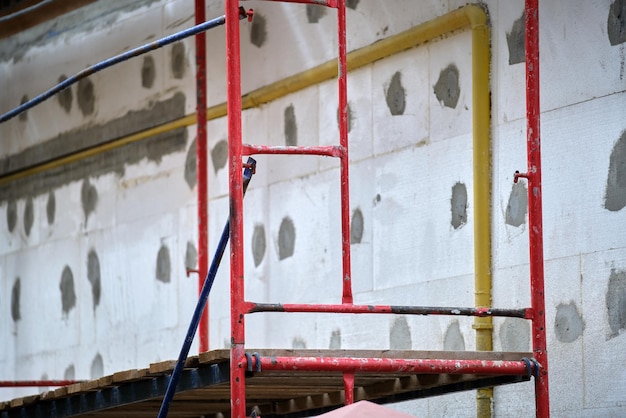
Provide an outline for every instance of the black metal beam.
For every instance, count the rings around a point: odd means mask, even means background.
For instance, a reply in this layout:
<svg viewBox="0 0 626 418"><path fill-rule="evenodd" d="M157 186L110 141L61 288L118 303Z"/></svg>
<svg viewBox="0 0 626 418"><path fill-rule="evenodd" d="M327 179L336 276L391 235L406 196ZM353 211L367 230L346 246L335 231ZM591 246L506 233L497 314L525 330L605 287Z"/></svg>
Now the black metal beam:
<svg viewBox="0 0 626 418"><path fill-rule="evenodd" d="M143 379L135 382L123 382L118 385L89 392L72 395L58 399L40 400L33 404L10 409L1 413L0 418L64 418L122 406L157 398L162 398L166 391L171 374ZM187 391L230 382L229 362L224 362L209 366L183 370L177 388L177 392Z"/></svg>

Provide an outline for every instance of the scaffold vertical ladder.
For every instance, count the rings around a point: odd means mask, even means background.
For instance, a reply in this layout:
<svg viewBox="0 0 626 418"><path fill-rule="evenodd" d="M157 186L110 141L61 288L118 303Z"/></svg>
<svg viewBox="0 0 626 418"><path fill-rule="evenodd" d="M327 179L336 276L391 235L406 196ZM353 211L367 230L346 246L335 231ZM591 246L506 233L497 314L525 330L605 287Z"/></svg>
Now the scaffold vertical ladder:
<svg viewBox="0 0 626 418"><path fill-rule="evenodd" d="M229 151L229 180L231 224L230 276L231 328L230 373L231 418L246 418L246 370L268 370L335 371L343 374L345 404L354 402L355 372L386 373L405 371L416 373L461 373L521 376L535 375L536 416L549 417L547 381L547 354L545 348L545 331L543 289L543 254L537 251L537 240L541 241L541 231L532 239L536 249L531 248L531 307L517 309L408 307L355 305L353 301L350 265L349 172L346 37L346 0L264 0L325 6L337 10L338 61L337 70L338 89L339 145L306 147L302 146L279 147L242 144L242 116L240 51L240 34L237 22L239 13L237 0L226 0L226 28L227 100ZM242 158L254 154L290 154L328 156L340 159L342 267L342 304L265 304L246 301L244 296ZM281 357L263 358L245 353L245 315L256 312L314 312L437 315L462 315L478 317L500 316L521 318L533 321L533 347L536 358L522 358L517 361L377 358L358 358ZM519 174L533 181L541 182L535 166L531 167L530 161L539 159L534 155L539 139L537 130L531 147L529 135L529 170L532 174ZM527 42L531 25L536 30L537 16L537 0L526 0L526 10L534 13L531 17L527 14ZM529 223L540 221L541 196L529 193L529 207L535 204L533 218ZM527 95L536 94L535 87L527 88ZM534 127L538 120L534 114L531 119ZM539 70L537 61L530 72Z"/></svg>

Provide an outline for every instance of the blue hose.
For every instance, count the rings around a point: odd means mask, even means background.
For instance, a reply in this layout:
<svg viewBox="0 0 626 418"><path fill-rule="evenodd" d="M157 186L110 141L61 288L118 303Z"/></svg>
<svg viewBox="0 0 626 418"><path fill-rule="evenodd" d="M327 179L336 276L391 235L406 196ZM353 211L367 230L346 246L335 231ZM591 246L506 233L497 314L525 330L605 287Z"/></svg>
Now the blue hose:
<svg viewBox="0 0 626 418"><path fill-rule="evenodd" d="M100 62L81 71L74 75L69 77L52 88L24 103L12 110L0 116L0 123L4 122L43 102L55 94L60 92L78 81L90 75L124 61L170 44L183 39L222 25L225 23L225 15L219 17L144 45ZM247 18L247 14L244 8L240 8L239 16L241 20Z"/></svg>
<svg viewBox="0 0 626 418"><path fill-rule="evenodd" d="M179 380L203 312L220 263L229 239L230 229L230 217L224 228L213 259L206 278L203 285L197 304L175 367L173 371L170 379L159 411L158 418L166 418ZM253 158L249 158L243 174L243 192L244 194L253 174L256 166L256 162Z"/></svg>

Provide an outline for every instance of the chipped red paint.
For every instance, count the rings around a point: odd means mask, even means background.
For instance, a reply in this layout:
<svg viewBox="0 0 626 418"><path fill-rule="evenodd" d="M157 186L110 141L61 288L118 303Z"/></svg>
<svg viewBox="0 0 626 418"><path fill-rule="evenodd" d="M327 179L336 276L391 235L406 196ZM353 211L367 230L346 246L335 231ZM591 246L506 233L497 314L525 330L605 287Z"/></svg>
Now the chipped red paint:
<svg viewBox="0 0 626 418"><path fill-rule="evenodd" d="M524 361L486 360L419 359L366 358L314 357L287 357L273 356L271 357L260 357L261 371L279 371L283 370L341 372L389 373L450 374L482 374L505 375L527 375L534 372L535 365ZM247 362L244 356L242 368L247 368ZM253 359L253 367L256 367L256 359Z"/></svg>
<svg viewBox="0 0 626 418"><path fill-rule="evenodd" d="M262 370L334 371L343 373L347 404L354 400L349 396L354 384L354 372L384 372L515 375L536 374L537 416L549 417L545 323L545 304L543 292L543 250L541 216L541 187L539 141L538 0L526 0L526 23L528 134L528 174L517 174L516 179L527 176L529 183L529 209L532 307L519 309L430 307L415 307L379 305L353 305L350 260L350 225L348 127L345 0L267 0L322 5L338 8L338 45L339 147L276 147L257 145L243 145L241 135L241 90L239 29L236 24L237 4L234 0L226 0L226 41L228 92L229 176L231 219L231 397L232 417L245 418L245 371L248 365L244 349L244 314L259 312L297 312L374 313L434 315L503 316L531 319L533 323L533 347L537 360L503 361L470 360L304 357L268 357L259 359ZM241 182L242 154L281 154L326 155L340 158L342 245L342 304L261 304L245 301L243 281L243 212Z"/></svg>
<svg viewBox="0 0 626 418"><path fill-rule="evenodd" d="M540 141L540 121L539 20L539 7L538 0L525 0L526 97L527 115L527 147L528 169L526 176L528 183L529 249L532 322L532 333L533 349L535 358L541 366L535 380L536 417L549 417L550 413L549 402L548 365L545 321L544 270L542 210L541 160Z"/></svg>
<svg viewBox="0 0 626 418"><path fill-rule="evenodd" d="M245 393L245 371L237 360L244 356L244 342L245 336L242 304L244 300L243 229L242 146L241 115L241 93L240 30L239 26L240 10L237 0L226 0L226 52L227 74L227 93L229 164L230 236L230 276L231 298L231 357L230 372L231 418L244 418L246 406Z"/></svg>
<svg viewBox="0 0 626 418"><path fill-rule="evenodd" d="M207 107L206 100L207 89L206 72L206 34L202 32L195 36L196 58L196 109L197 131L196 146L197 188L198 245L198 292L201 293L208 270L208 190L207 167L207 120L206 111ZM198 326L199 340L199 351L204 352L209 350L209 328L208 314L209 310L207 302ZM205 0L195 0L195 25L202 23L206 20Z"/></svg>
<svg viewBox="0 0 626 418"><path fill-rule="evenodd" d="M309 155L313 155L335 157L341 157L344 153L344 148L340 146L275 146L255 145L243 144L242 149L243 155L268 154Z"/></svg>
<svg viewBox="0 0 626 418"><path fill-rule="evenodd" d="M344 403L347 405L354 403L354 387L355 377L354 372L350 371L343 372L344 394Z"/></svg>
<svg viewBox="0 0 626 418"><path fill-rule="evenodd" d="M291 3L296 3L316 5L326 6L328 7L335 8L339 7L338 5L339 1L337 0L263 0L266 1L274 2Z"/></svg>
<svg viewBox="0 0 626 418"><path fill-rule="evenodd" d="M276 304L245 302L246 313L271 312L325 313L379 314L429 315L475 316L482 317L492 316L526 318L529 310L525 308L516 309L473 307L439 307L415 306L371 305L329 304Z"/></svg>
<svg viewBox="0 0 626 418"><path fill-rule="evenodd" d="M338 0L336 5L337 9L338 43L338 93L339 115L339 139L340 145L345 151L340 158L341 185L340 183L341 205L342 247L342 258L343 282L342 303L347 304L353 304L351 273L351 259L350 220L349 181L348 125L347 77L347 71L346 56L347 52L346 37L346 11L345 0Z"/></svg>

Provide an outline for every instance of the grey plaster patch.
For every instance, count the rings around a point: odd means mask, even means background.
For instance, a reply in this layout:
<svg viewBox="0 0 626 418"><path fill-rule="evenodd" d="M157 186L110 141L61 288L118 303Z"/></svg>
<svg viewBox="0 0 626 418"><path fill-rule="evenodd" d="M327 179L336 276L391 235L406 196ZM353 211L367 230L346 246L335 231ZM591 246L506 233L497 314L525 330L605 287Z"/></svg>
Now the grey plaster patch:
<svg viewBox="0 0 626 418"><path fill-rule="evenodd" d="M185 46L184 42L179 42L174 44L171 50L171 69L173 77L177 79L181 79L184 77L186 69Z"/></svg>
<svg viewBox="0 0 626 418"><path fill-rule="evenodd" d="M451 351L465 351L465 343L463 335L461 332L459 322L455 320L456 321L451 322L447 329L445 333L444 340L444 350Z"/></svg>
<svg viewBox="0 0 626 418"><path fill-rule="evenodd" d="M626 271L619 271L612 269L610 274L606 296L606 302L610 332L609 339L617 336L626 329Z"/></svg>
<svg viewBox="0 0 626 418"><path fill-rule="evenodd" d="M85 223L86 225L90 214L94 212L98 202L98 193L96 188L89 181L89 179L85 179L82 184L81 191L81 199L82 207L85 217Z"/></svg>
<svg viewBox="0 0 626 418"><path fill-rule="evenodd" d="M363 236L364 226L364 219L362 211L358 208L353 211L351 222L351 232L350 236L351 240L351 244L357 244L361 242Z"/></svg>
<svg viewBox="0 0 626 418"><path fill-rule="evenodd" d="M613 148L610 158L604 205L607 210L614 211L618 211L622 209L626 206L626 130L624 130Z"/></svg>
<svg viewBox="0 0 626 418"><path fill-rule="evenodd" d="M9 232L13 232L17 223L17 202L13 199L12 199L7 202L7 225Z"/></svg>
<svg viewBox="0 0 626 418"><path fill-rule="evenodd" d="M79 108L84 116L87 116L93 114L95 109L95 90L93 82L89 78L85 78L78 81L77 90L77 101Z"/></svg>
<svg viewBox="0 0 626 418"><path fill-rule="evenodd" d="M292 338L292 349L306 349L307 347L307 345L306 340L299 336Z"/></svg>
<svg viewBox="0 0 626 418"><path fill-rule="evenodd" d="M221 169L225 167L228 159L228 144L226 139L222 139L215 145L211 151L211 157L215 173L217 173Z"/></svg>
<svg viewBox="0 0 626 418"><path fill-rule="evenodd" d="M64 374L64 379L67 380L74 380L75 378L75 366L72 364L71 364L65 369Z"/></svg>
<svg viewBox="0 0 626 418"><path fill-rule="evenodd" d="M184 178L190 189L192 189L196 186L197 182L197 153L196 155L197 140L195 137L187 152L185 164Z"/></svg>
<svg viewBox="0 0 626 418"><path fill-rule="evenodd" d="M607 30L610 44L614 46L626 42L626 0L615 0L610 7L607 22Z"/></svg>
<svg viewBox="0 0 626 418"><path fill-rule="evenodd" d="M570 302L569 304L558 304L556 312L554 329L556 337L560 342L569 343L573 342L581 336L585 326L579 310L574 302Z"/></svg>
<svg viewBox="0 0 626 418"><path fill-rule="evenodd" d="M24 111L20 113L18 117L18 120L23 122L27 120L28 118L28 111ZM23 95L21 99L20 104L21 105L25 104L29 99L27 95Z"/></svg>
<svg viewBox="0 0 626 418"><path fill-rule="evenodd" d="M94 311L100 302L101 296L101 272L99 258L97 253L95 249L91 249L88 254L87 261L87 276L92 288L93 307Z"/></svg>
<svg viewBox="0 0 626 418"><path fill-rule="evenodd" d="M292 256L294 253L296 235L295 228L293 222L290 217L285 217L282 221L279 230L278 241L279 259L282 260Z"/></svg>
<svg viewBox="0 0 626 418"><path fill-rule="evenodd" d="M24 213L23 224L26 236L29 236L34 222L34 208L33 201L32 197L28 197L25 202Z"/></svg>
<svg viewBox="0 0 626 418"><path fill-rule="evenodd" d="M353 10L357 10L356 9L358 5L360 0L346 0L346 7L347 7Z"/></svg>
<svg viewBox="0 0 626 418"><path fill-rule="evenodd" d="M198 253L196 247L193 242L189 241L187 243L185 255L185 266L187 270L192 270L197 268L198 260Z"/></svg>
<svg viewBox="0 0 626 418"><path fill-rule="evenodd" d="M57 94L57 98L59 105L63 108L65 112L69 114L71 110L73 102L73 95L72 91L71 86L69 86ZM58 79L58 83L61 83L67 79L67 75L61 75Z"/></svg>
<svg viewBox="0 0 626 418"><path fill-rule="evenodd" d="M513 23L511 30L506 33L506 37L509 55L509 65L512 65L525 62L525 13L523 12L521 16Z"/></svg>
<svg viewBox="0 0 626 418"><path fill-rule="evenodd" d="M525 184L521 182L513 184L506 209L505 216L505 223L512 226L518 227L525 223L528 206L528 192Z"/></svg>
<svg viewBox="0 0 626 418"><path fill-rule="evenodd" d="M266 249L266 242L265 229L262 224L256 224L253 231L252 240L252 250L255 267L258 267L261 263L265 255Z"/></svg>
<svg viewBox="0 0 626 418"><path fill-rule="evenodd" d="M531 331L530 322L522 319L510 318L506 318L503 322L499 329L499 337L503 351L512 352L525 352L530 350L530 335Z"/></svg>
<svg viewBox="0 0 626 418"><path fill-rule="evenodd" d="M348 102L347 107L347 125L348 133L352 131L353 123L356 118L350 102ZM338 107L337 112L337 121L339 127L340 121L340 110Z"/></svg>
<svg viewBox="0 0 626 418"><path fill-rule="evenodd" d="M187 144L187 129L183 127L144 140L133 143L36 174L18 179L0 188L0 201L23 198L39 195L88 177L97 177L101 175L112 173L123 175L127 165L135 164L145 158L152 158L158 162L162 156L177 152L184 152ZM185 96L181 93L176 93L171 99L154 102L142 110L128 112L126 115L101 125L90 125L70 131L5 158L0 158L0 176L47 162L78 151L85 150L97 145L169 122L185 115Z"/></svg>
<svg viewBox="0 0 626 418"><path fill-rule="evenodd" d="M298 146L298 130L296 118L295 111L293 104L290 104L284 111L284 130L285 144L288 146Z"/></svg>
<svg viewBox="0 0 626 418"><path fill-rule="evenodd" d="M348 102L347 116L348 118L348 132L352 132L351 131L353 127L353 123L356 118L355 113L352 107L350 102Z"/></svg>
<svg viewBox="0 0 626 418"><path fill-rule="evenodd" d="M153 56L148 55L143 58L143 61L141 71L141 80L143 88L150 88L153 86L156 75L156 71L155 62Z"/></svg>
<svg viewBox="0 0 626 418"><path fill-rule="evenodd" d="M385 90L386 103L391 114L395 116L404 114L406 106L406 91L402 84L402 75L399 71L394 74Z"/></svg>
<svg viewBox="0 0 626 418"><path fill-rule="evenodd" d="M455 64L451 64L441 71L437 82L433 87L437 99L442 105L453 109L457 106L460 95L459 71Z"/></svg>
<svg viewBox="0 0 626 418"><path fill-rule="evenodd" d="M250 42L257 47L262 47L265 42L267 38L267 22L266 17L259 13L255 13L252 23L250 27Z"/></svg>
<svg viewBox="0 0 626 418"><path fill-rule="evenodd" d="M21 319L20 303L21 289L21 280L18 276L12 286L11 297L11 316L14 322L16 322Z"/></svg>
<svg viewBox="0 0 626 418"><path fill-rule="evenodd" d="M74 308L76 304L76 296L74 283L74 279L72 271L69 266L66 265L62 272L59 288L60 288L62 305L62 311L64 315L69 314L70 310Z"/></svg>
<svg viewBox="0 0 626 418"><path fill-rule="evenodd" d="M50 191L48 195L47 203L46 205L46 209L47 221L49 225L53 224L55 219L56 205L56 200L55 195L53 191Z"/></svg>
<svg viewBox="0 0 626 418"><path fill-rule="evenodd" d="M341 349L341 331L340 329L336 329L332 331L330 339L329 348L330 349Z"/></svg>
<svg viewBox="0 0 626 418"><path fill-rule="evenodd" d="M321 18L327 14L326 6L316 5L306 4L306 12L308 23L318 23Z"/></svg>
<svg viewBox="0 0 626 418"><path fill-rule="evenodd" d="M466 224L467 220L467 213L468 203L467 190L465 184L458 182L452 187L451 206L451 224L455 230Z"/></svg>
<svg viewBox="0 0 626 418"><path fill-rule="evenodd" d="M164 283L169 283L171 279L171 264L170 253L169 249L166 245L162 245L159 250L157 255L156 268L156 279Z"/></svg>
<svg viewBox="0 0 626 418"><path fill-rule="evenodd" d="M390 350L407 350L412 348L412 343L411 332L407 321L404 316L399 316L394 319L389 334Z"/></svg>
<svg viewBox="0 0 626 418"><path fill-rule="evenodd" d="M42 386L40 387L39 388L39 393L43 393L48 391L50 387L46 386ZM49 377L47 373L43 373L41 376L41 380L49 380Z"/></svg>
<svg viewBox="0 0 626 418"><path fill-rule="evenodd" d="M183 128L180 136L170 134L170 143L163 141L147 141L144 145L144 151L145 153L143 157L160 164L164 155L172 153L176 149L181 151L185 148L187 141L187 130Z"/></svg>
<svg viewBox="0 0 626 418"><path fill-rule="evenodd" d="M93 379L97 379L103 376L104 372L103 359L100 353L97 353L93 360L92 361L90 369L90 377L93 381Z"/></svg>

